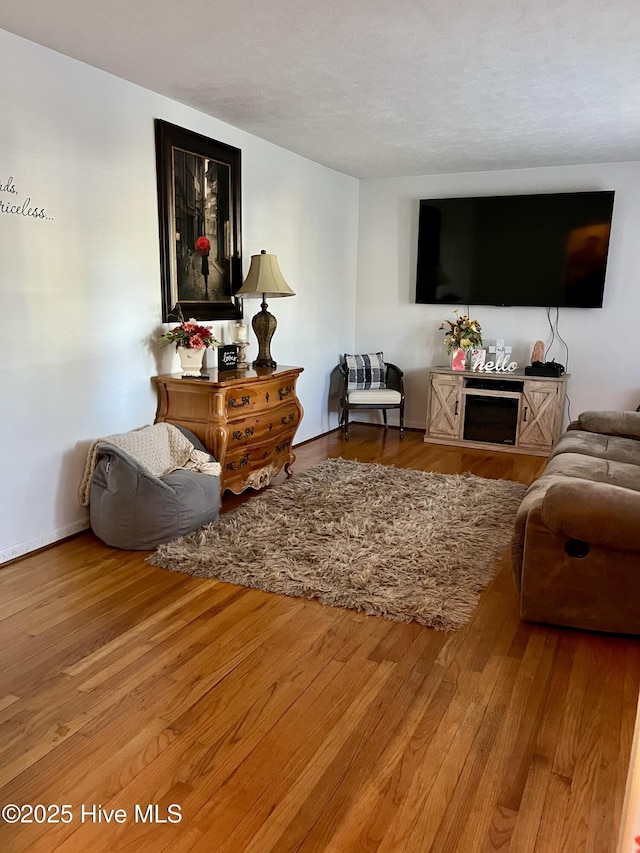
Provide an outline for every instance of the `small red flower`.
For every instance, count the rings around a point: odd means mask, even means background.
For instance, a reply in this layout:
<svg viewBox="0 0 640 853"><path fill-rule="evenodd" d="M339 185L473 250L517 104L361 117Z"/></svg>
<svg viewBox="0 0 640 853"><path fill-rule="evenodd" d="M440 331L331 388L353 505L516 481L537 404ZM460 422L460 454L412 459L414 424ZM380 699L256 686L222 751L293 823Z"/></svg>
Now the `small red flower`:
<svg viewBox="0 0 640 853"><path fill-rule="evenodd" d="M211 246L209 239L204 236L201 236L196 239L195 244L195 250L197 254L203 257L207 257L209 255Z"/></svg>

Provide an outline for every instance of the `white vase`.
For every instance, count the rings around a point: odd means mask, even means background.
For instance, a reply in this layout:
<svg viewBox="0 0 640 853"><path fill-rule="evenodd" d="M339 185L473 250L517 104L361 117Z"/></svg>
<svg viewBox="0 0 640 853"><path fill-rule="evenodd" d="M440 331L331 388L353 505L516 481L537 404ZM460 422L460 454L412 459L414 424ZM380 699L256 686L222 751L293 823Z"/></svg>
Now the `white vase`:
<svg viewBox="0 0 640 853"><path fill-rule="evenodd" d="M199 349L192 349L178 346L177 349L181 364L183 376L200 376L205 350L205 348Z"/></svg>

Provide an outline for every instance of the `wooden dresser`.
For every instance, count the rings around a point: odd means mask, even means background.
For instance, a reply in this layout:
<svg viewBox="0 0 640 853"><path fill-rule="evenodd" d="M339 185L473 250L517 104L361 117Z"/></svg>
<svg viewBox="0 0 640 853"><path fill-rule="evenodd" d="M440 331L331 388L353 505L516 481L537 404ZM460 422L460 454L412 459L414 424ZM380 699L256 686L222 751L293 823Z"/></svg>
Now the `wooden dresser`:
<svg viewBox="0 0 640 853"><path fill-rule="evenodd" d="M297 378L304 368L289 366L223 371L209 369L209 380L182 378L180 374L164 375L151 378L158 390L158 405L156 422L166 422L185 426L197 435L211 454L220 462L222 467L221 491L228 489L237 494L248 488L262 489L283 469L290 475L295 456L293 449L293 440L304 412L296 394Z"/></svg>

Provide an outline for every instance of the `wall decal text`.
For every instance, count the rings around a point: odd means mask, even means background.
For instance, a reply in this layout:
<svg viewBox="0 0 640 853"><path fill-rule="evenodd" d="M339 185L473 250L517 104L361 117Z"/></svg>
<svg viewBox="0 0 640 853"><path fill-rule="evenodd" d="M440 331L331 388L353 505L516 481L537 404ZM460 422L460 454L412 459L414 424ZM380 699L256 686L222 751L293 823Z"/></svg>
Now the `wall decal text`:
<svg viewBox="0 0 640 853"><path fill-rule="evenodd" d="M44 208L32 205L32 201L30 196L21 202L19 198L14 198L20 194L14 182L14 178L10 176L5 180L0 179L0 214L16 215L36 219L53 221L53 217L47 215ZM5 196L10 196L13 198L5 198Z"/></svg>

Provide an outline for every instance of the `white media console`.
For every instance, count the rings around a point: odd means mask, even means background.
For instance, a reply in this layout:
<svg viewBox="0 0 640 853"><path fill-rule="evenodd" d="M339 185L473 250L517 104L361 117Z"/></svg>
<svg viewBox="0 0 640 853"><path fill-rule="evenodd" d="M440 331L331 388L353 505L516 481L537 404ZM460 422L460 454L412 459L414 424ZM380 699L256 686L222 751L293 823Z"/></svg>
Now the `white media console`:
<svg viewBox="0 0 640 853"><path fill-rule="evenodd" d="M485 373L453 370L449 367L436 367L429 370L425 442L467 447L484 448L546 456L562 431L566 384L570 374L559 377L526 376L522 369L509 373Z"/></svg>

